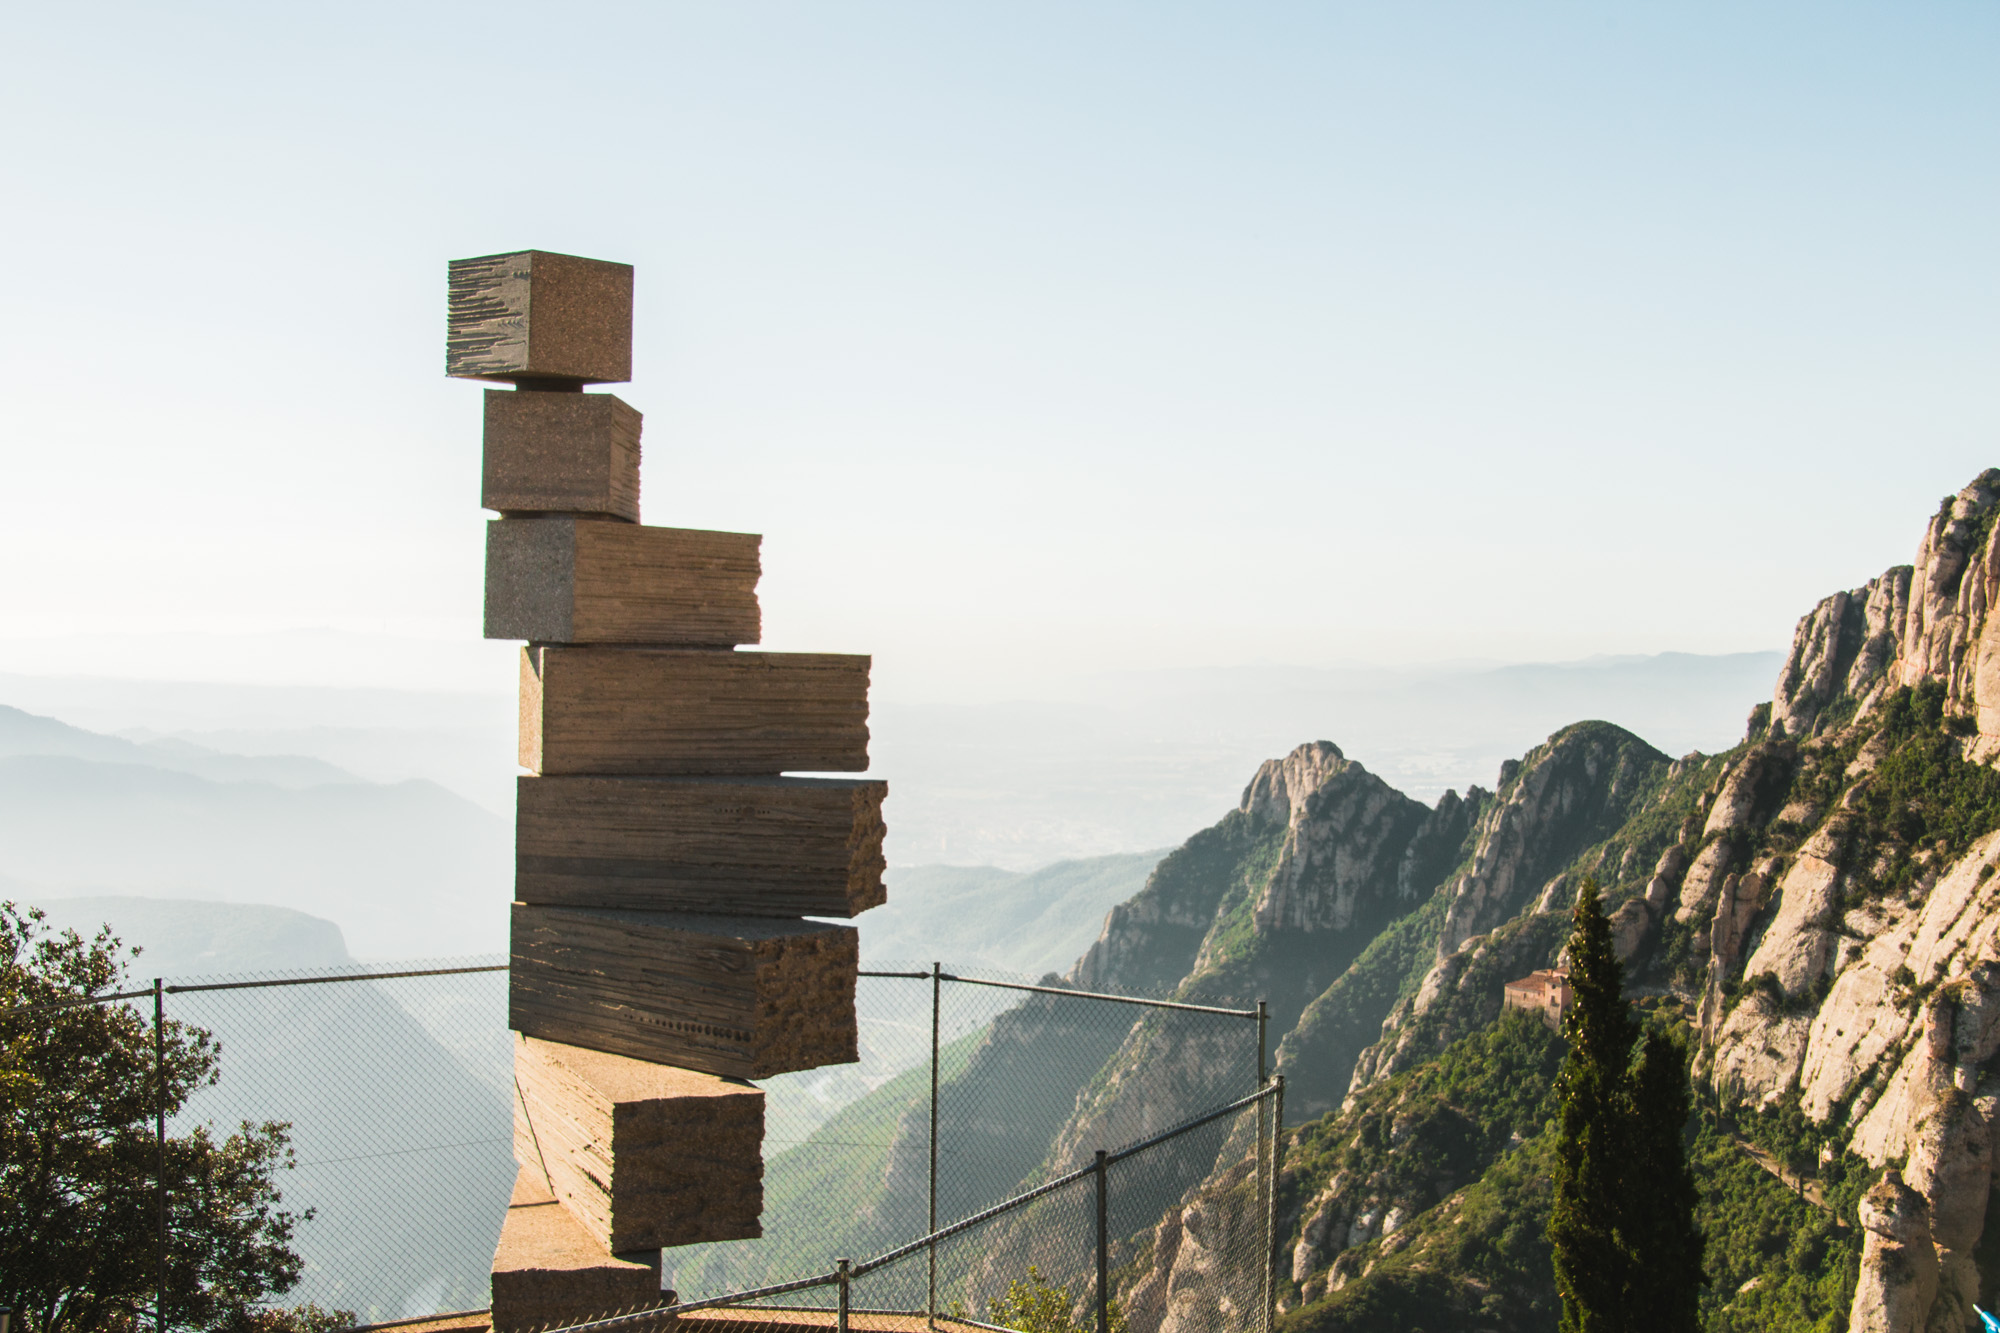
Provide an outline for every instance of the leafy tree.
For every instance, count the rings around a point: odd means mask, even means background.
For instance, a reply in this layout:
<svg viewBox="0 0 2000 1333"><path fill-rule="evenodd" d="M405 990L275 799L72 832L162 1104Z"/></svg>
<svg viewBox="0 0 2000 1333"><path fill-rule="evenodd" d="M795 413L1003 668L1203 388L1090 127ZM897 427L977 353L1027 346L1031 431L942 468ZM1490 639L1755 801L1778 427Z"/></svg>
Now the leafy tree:
<svg viewBox="0 0 2000 1333"><path fill-rule="evenodd" d="M1081 1320L1076 1317L1077 1302L1067 1287L1050 1284L1034 1265L1029 1265L1026 1279L1011 1282L1007 1294L989 1303L989 1322L1024 1333L1094 1333L1096 1325L1094 1304ZM1109 1308L1111 1333L1126 1333L1126 1319L1113 1301Z"/></svg>
<svg viewBox="0 0 2000 1333"><path fill-rule="evenodd" d="M43 913L0 902L0 1093L8 1112L0 1121L0 1297L24 1333L148 1332L155 1320L159 1156L153 1116L162 1104L171 1119L195 1090L216 1081L219 1049L209 1033L181 1022L166 1022L157 1070L151 1016L119 1003L48 1006L129 988L118 941L106 927L91 940L42 928ZM273 1173L291 1164L286 1124L247 1125L219 1140L203 1126L167 1139L165 1174L168 1215L166 1323L176 1329L218 1333L312 1333L353 1323L345 1312L277 1308L268 1302L297 1284L302 1262L288 1245L299 1217L281 1209Z"/></svg>
<svg viewBox="0 0 2000 1333"><path fill-rule="evenodd" d="M1563 1333L1692 1333L1696 1328L1703 1242L1692 1218L1697 1194L1685 1159L1684 1138L1689 1109L1684 1052L1665 1034L1650 1035L1635 1068L1631 1052L1640 1032L1622 995L1623 980L1596 879L1586 878L1574 908L1568 954L1572 998L1562 1026L1569 1048L1556 1084L1559 1103L1553 1198L1549 1228Z"/></svg>

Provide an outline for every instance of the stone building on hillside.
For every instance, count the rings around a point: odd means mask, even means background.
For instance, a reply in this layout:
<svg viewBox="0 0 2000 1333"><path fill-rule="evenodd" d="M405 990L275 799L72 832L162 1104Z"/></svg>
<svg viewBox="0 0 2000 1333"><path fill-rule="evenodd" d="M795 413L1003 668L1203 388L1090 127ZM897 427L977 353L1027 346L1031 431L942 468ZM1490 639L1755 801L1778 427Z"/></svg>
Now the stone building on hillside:
<svg viewBox="0 0 2000 1333"><path fill-rule="evenodd" d="M1538 1014L1550 1027L1560 1030L1561 1021L1570 1001L1571 990L1566 969L1534 971L1526 977L1505 983L1503 987L1503 1007L1511 1009L1520 1009Z"/></svg>

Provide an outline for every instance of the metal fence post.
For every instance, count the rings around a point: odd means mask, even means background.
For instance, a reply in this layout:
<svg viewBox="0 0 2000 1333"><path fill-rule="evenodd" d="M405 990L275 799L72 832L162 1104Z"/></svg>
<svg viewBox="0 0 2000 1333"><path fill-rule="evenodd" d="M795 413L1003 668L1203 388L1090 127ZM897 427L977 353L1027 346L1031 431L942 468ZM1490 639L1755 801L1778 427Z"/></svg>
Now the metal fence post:
<svg viewBox="0 0 2000 1333"><path fill-rule="evenodd" d="M937 1207L940 1051L941 963L934 960L932 971L932 996L933 1006L931 1032L928 1195L928 1234L934 1234L938 1227ZM927 1314L934 1318L937 1312L937 1272L936 1243L933 1239L928 1248Z"/></svg>
<svg viewBox="0 0 2000 1333"><path fill-rule="evenodd" d="M850 1260L846 1258L836 1259L838 1290L837 1300L836 1327L838 1333L848 1333L849 1327L850 1299Z"/></svg>
<svg viewBox="0 0 2000 1333"><path fill-rule="evenodd" d="M1268 1250L1265 1268L1266 1296L1264 1304L1264 1320L1267 1333L1275 1327L1278 1280L1277 1275L1280 1258L1280 1238L1278 1230L1278 1199L1283 1147L1282 1130L1285 1078L1280 1074L1273 1081L1274 1091L1272 1099L1272 1131L1269 1158L1268 1207L1267 1219Z"/></svg>
<svg viewBox="0 0 2000 1333"><path fill-rule="evenodd" d="M1257 1002L1256 1018L1257 1024L1257 1087L1263 1087L1268 1077L1267 1044L1268 1020L1268 1008L1265 1000L1261 999Z"/></svg>
<svg viewBox="0 0 2000 1333"><path fill-rule="evenodd" d="M1108 1175L1106 1150L1098 1149L1095 1156L1096 1196L1096 1333L1110 1333L1108 1263Z"/></svg>
<svg viewBox="0 0 2000 1333"><path fill-rule="evenodd" d="M167 1162L166 1139L166 1076L164 1064L164 979L156 977L153 983L156 1125L156 1189L157 1221L156 1288L155 1333L165 1333L166 1319L168 1241Z"/></svg>

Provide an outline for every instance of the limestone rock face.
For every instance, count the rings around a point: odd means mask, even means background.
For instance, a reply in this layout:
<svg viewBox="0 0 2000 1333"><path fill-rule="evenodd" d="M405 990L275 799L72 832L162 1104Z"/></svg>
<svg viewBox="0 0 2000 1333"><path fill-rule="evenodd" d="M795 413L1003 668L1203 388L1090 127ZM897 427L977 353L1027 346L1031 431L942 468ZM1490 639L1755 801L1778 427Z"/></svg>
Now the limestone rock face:
<svg viewBox="0 0 2000 1333"><path fill-rule="evenodd" d="M1773 696L1772 719L1789 737L1809 736L1829 725L1828 707L1843 696L1864 711L1895 686L1943 683L1951 710L1974 717L1987 752L2000 751L2000 626L1990 622L1988 612L2000 595L2000 545L1996 545L1993 512L2000 499L2000 470L1988 469L1951 498L1927 526L1914 566L1896 566L1863 587L1828 597L1799 623Z"/></svg>
<svg viewBox="0 0 2000 1333"><path fill-rule="evenodd" d="M1245 789L1239 807L1252 818L1292 827L1304 817L1308 800L1333 776L1350 767L1337 746L1326 740L1299 746L1284 758L1264 761Z"/></svg>
<svg viewBox="0 0 2000 1333"><path fill-rule="evenodd" d="M1245 791L1241 808L1254 819L1285 823L1287 832L1278 863L1263 888L1255 909L1257 928L1264 933L1287 928L1305 931L1346 929L1360 912L1393 896L1405 855L1433 813L1357 764L1346 760L1330 742L1319 742L1297 748L1282 761L1267 761Z"/></svg>
<svg viewBox="0 0 2000 1333"><path fill-rule="evenodd" d="M1450 886L1451 897L1436 954L1446 959L1471 937L1490 931L1518 912L1564 863L1586 846L1654 766L1664 767L1668 759L1624 730L1598 723L1570 727L1530 753L1478 827L1478 840L1469 869Z"/></svg>
<svg viewBox="0 0 2000 1333"><path fill-rule="evenodd" d="M1860 588L1832 594L1797 624L1788 660L1780 672L1773 699L1772 724L1794 738L1813 735L1827 705L1844 695L1868 705L1878 699L1891 682L1887 669L1897 656L1908 614L1912 567L1899 565Z"/></svg>
<svg viewBox="0 0 2000 1333"><path fill-rule="evenodd" d="M1910 601L1899 652L1902 684L1913 685L1929 680L1943 681L1953 702L1970 701L1977 657L1973 650L1993 598L1995 578L1989 513L2000 498L2000 471L1989 470L1973 481L1931 520L1921 544L1911 582Z"/></svg>
<svg viewBox="0 0 2000 1333"><path fill-rule="evenodd" d="M1937 1292L1938 1262L1929 1229L1928 1209L1923 1197L1905 1185L1897 1172L1891 1170L1864 1197L1859 1208L1864 1240L1859 1279L1848 1326L1853 1333L1923 1333Z"/></svg>
<svg viewBox="0 0 2000 1333"><path fill-rule="evenodd" d="M1785 875L1780 886L1777 913L1766 930L1762 942L1744 965L1745 976L1773 973L1787 995L1806 995L1826 972L1838 919L1838 869L1832 862L1805 852ZM1763 893L1748 888L1753 881L1761 888L1765 878L1753 872L1740 878L1732 908L1731 928L1739 935L1763 904ZM1718 938L1717 956L1725 955Z"/></svg>
<svg viewBox="0 0 2000 1333"><path fill-rule="evenodd" d="M1713 906L1734 854L1733 845L1727 839L1708 842L1693 859L1681 882L1676 920L1683 922L1693 921L1706 914Z"/></svg>

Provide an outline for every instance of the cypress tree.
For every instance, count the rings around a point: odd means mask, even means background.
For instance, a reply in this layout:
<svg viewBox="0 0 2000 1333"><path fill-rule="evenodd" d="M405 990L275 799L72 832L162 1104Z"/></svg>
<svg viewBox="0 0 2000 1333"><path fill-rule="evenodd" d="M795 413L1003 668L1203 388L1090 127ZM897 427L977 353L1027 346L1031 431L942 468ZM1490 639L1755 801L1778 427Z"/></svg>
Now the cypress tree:
<svg viewBox="0 0 2000 1333"><path fill-rule="evenodd" d="M1571 1001L1562 1028L1569 1047L1558 1079L1559 1117L1553 1204L1549 1230L1564 1333L1697 1333L1704 1240L1693 1219L1698 1193L1685 1154L1685 1131L1691 1109L1686 1050L1662 1031L1641 1034L1622 993L1622 975L1595 877L1585 879L1575 904L1568 956Z"/></svg>
<svg viewBox="0 0 2000 1333"><path fill-rule="evenodd" d="M1637 1287L1637 1255L1624 1225L1629 1208L1623 1194L1630 1177L1625 1157L1630 1103L1626 1069L1637 1030L1622 994L1622 969L1615 954L1596 879L1585 879L1573 909L1568 955L1570 1002L1562 1023L1568 1049L1557 1082L1558 1136L1549 1237L1561 1306L1560 1333L1629 1333L1628 1313Z"/></svg>
<svg viewBox="0 0 2000 1333"><path fill-rule="evenodd" d="M1629 1200L1632 1215L1628 1225L1637 1253L1636 1297L1628 1326L1636 1333L1696 1333L1699 1328L1698 1290L1706 1281L1702 1265L1704 1238L1693 1218L1699 1194L1685 1153L1685 1130L1692 1108L1685 1047L1674 1038L1656 1030L1645 1034L1639 1060L1633 1071Z"/></svg>

